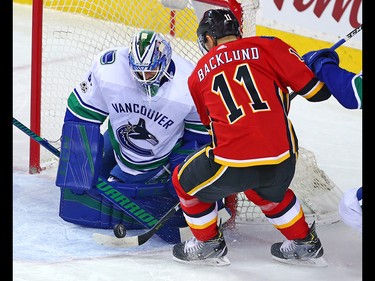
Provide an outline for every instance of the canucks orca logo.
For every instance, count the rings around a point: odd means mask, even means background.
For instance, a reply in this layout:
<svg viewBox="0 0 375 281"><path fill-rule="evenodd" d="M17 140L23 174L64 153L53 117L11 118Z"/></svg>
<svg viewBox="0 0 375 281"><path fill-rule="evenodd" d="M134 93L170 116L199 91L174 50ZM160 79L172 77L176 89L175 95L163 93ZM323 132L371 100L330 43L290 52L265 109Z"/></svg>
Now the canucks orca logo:
<svg viewBox="0 0 375 281"><path fill-rule="evenodd" d="M158 144L159 142L156 137L149 132L146 128L144 119L140 118L138 124L132 125L129 121L127 125L122 126L117 129L117 134L120 141L123 146L137 154L145 156L154 156L152 149L146 149L139 146L134 143L131 139L138 140L144 140L154 146Z"/></svg>

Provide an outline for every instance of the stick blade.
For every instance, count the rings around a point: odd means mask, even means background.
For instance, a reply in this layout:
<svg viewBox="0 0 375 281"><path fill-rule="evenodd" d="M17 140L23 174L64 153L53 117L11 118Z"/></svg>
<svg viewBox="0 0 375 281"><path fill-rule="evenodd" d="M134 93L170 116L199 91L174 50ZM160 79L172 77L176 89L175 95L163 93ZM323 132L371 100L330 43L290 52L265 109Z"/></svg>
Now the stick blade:
<svg viewBox="0 0 375 281"><path fill-rule="evenodd" d="M124 248L137 246L141 245L139 243L138 236L126 237L122 238L118 238L111 236L103 234L98 233L94 233L93 236L94 241L99 244L104 246L111 247L117 247Z"/></svg>

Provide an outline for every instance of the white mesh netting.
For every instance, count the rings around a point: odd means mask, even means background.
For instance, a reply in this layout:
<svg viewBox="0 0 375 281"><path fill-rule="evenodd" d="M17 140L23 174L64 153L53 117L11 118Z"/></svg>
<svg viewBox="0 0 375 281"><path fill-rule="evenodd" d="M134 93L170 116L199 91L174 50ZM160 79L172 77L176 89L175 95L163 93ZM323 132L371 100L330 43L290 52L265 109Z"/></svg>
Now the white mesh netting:
<svg viewBox="0 0 375 281"><path fill-rule="evenodd" d="M59 141L66 105L67 97L89 68L95 55L108 47L128 45L133 34L141 29L152 29L164 35L171 43L173 51L195 64L201 56L196 40L196 29L200 18L207 9L211 8L224 7L232 9L237 17L241 17L244 37L256 35L256 13L259 7L259 0L222 1L218 0L203 0L195 1L189 0L187 4L183 3L175 10L165 7L162 3L171 5L176 3L170 1L144 0L108 0L104 1L90 0L82 0L72 1L56 0L52 1L44 0L43 5L42 68L41 123L41 136L46 139L53 145L59 146ZM296 174L292 186L303 206L307 217L314 219L318 222L332 222L338 220L337 207L341 192L317 165L313 153L301 147ZM244 198L243 194L238 194L236 221L243 222L261 223L265 221L264 217L258 208ZM47 151L41 149L41 166L54 165L58 160Z"/></svg>

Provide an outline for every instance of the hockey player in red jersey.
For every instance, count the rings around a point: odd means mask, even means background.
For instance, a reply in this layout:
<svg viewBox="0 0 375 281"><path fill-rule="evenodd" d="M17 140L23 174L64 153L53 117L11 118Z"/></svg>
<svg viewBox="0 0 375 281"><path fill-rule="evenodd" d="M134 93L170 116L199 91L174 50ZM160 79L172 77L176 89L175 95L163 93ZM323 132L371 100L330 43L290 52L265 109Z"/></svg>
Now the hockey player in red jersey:
<svg viewBox="0 0 375 281"><path fill-rule="evenodd" d="M314 223L309 227L305 219L303 210L293 191L289 187L294 175L296 162L298 155L298 140L288 113L290 104L289 89L311 102L318 102L328 99L331 95L325 84L319 81L305 64L294 48L278 38L259 36L242 38L238 21L229 9L213 9L205 12L199 24L197 31L199 45L204 55L197 64L188 81L188 85L202 122L207 128L212 137L212 143L203 147L187 157L185 161L174 169L172 181L180 200L184 216L195 237L175 245L173 249L174 260L189 263L205 263L217 265L226 265L230 263L226 256L228 251L221 227L217 225L217 200L242 191L246 194L247 198L259 206L271 224L284 235L287 240L272 245L271 254L274 259L287 263L324 266L323 247L316 233Z"/></svg>

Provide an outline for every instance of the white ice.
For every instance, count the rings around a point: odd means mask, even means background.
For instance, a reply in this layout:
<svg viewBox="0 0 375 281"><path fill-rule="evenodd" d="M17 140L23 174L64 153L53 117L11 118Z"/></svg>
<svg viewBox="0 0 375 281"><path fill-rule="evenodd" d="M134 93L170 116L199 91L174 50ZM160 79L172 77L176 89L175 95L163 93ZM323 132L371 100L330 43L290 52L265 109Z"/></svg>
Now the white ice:
<svg viewBox="0 0 375 281"><path fill-rule="evenodd" d="M107 281L111 280L140 281L214 281L219 280L288 281L305 281L310 280L329 281L333 280L348 281L362 281L362 236L341 222L328 225L318 225L317 232L323 244L328 267L322 268L301 267L283 264L271 259L270 247L273 243L284 240L282 235L270 225L259 225L239 224L235 230L228 230L225 234L229 249L228 257L232 265L225 267L212 267L184 265L172 260L171 245L165 243L156 236L142 246L127 249L109 248L96 244L91 237L94 232L112 234L111 230L98 230L80 227L63 221L58 215L59 205L59 188L54 185L55 170L32 175L28 174L28 163L29 137L14 126L13 133L13 280L20 281L84 281ZM309 103L297 97L293 102L290 116L300 140L300 145L314 152L319 166L342 191L362 185L362 111L343 109L334 98L322 103L315 104ZM31 44L31 10L29 6L13 4L13 117L29 127ZM130 236L140 232L128 231Z"/></svg>

